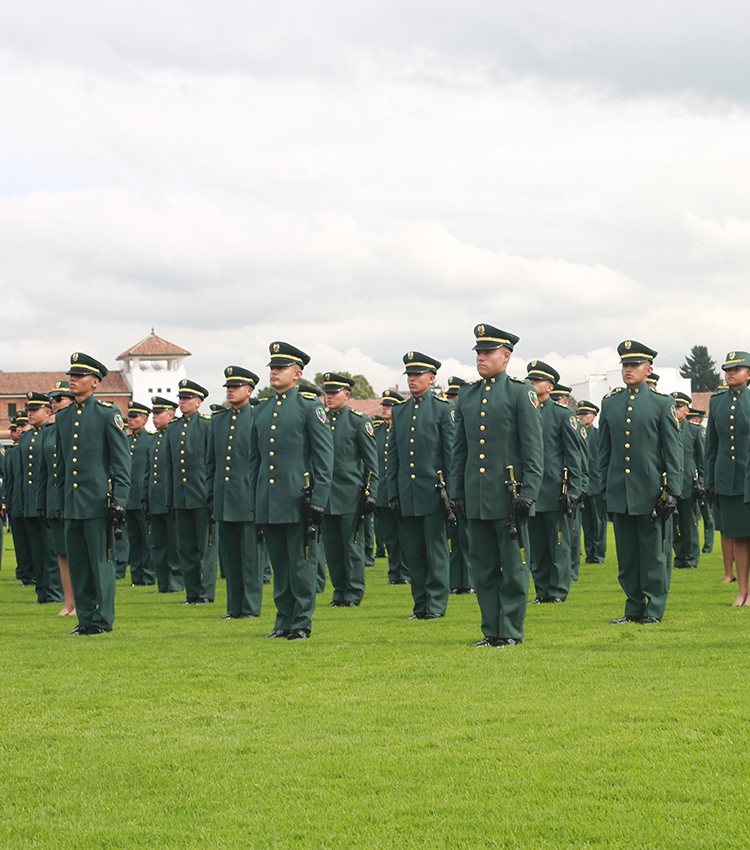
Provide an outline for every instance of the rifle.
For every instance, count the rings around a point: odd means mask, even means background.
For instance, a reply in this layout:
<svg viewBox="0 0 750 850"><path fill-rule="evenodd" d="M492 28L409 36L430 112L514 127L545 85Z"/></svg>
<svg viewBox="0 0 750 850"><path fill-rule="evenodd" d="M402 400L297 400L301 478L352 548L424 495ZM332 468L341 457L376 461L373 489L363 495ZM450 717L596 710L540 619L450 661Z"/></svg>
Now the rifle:
<svg viewBox="0 0 750 850"><path fill-rule="evenodd" d="M304 551L305 559L309 560L309 540L315 539L316 530L312 510L312 497L313 487L310 481L310 472L304 472L305 484L301 490L304 496L303 507L303 511L305 528L304 537Z"/></svg>
<svg viewBox="0 0 750 850"><path fill-rule="evenodd" d="M6 530L10 532L9 513L7 509L4 500L0 505L0 515L2 519L2 524L5 526Z"/></svg>
<svg viewBox="0 0 750 850"><path fill-rule="evenodd" d="M563 470L563 474L562 491L560 499L561 504L559 524L558 527L558 545L560 545L561 541L565 518L566 515L570 516L567 503L568 487L568 469L566 466Z"/></svg>
<svg viewBox="0 0 750 850"><path fill-rule="evenodd" d="M371 470L367 475L366 481L360 498L360 505L354 541L356 543L358 540L360 530L365 518L369 512L368 501L370 497L370 486L372 475Z"/></svg>
<svg viewBox="0 0 750 850"><path fill-rule="evenodd" d="M522 484L515 479L514 470L514 466L510 465L505 469L509 479L505 481L505 485L509 488L510 496L510 508L509 533L512 540L518 540L522 560L525 564L525 551L522 526L518 522L515 506Z"/></svg>
<svg viewBox="0 0 750 850"><path fill-rule="evenodd" d="M114 498L111 478L108 482L107 503L107 510L106 514L113 536L115 540L121 540L123 536L122 527L124 520L124 509L116 504ZM111 557L113 545L109 534L107 534L107 561L111 562Z"/></svg>
<svg viewBox="0 0 750 850"><path fill-rule="evenodd" d="M667 475L665 471L662 475L662 482L659 494L650 516L651 522L656 522L657 517L661 516L662 522L662 551L665 552L666 532L666 519L665 506L669 499L667 484Z"/></svg>
<svg viewBox="0 0 750 850"><path fill-rule="evenodd" d="M453 552L450 537L450 527L457 527L457 518L450 501L447 490L442 470L438 470L437 473L439 481L434 485L439 494L446 523L446 531L448 539L449 551Z"/></svg>
<svg viewBox="0 0 750 850"><path fill-rule="evenodd" d="M696 520L698 520L700 513L700 509L704 506L705 502L704 501L705 491L701 486L699 480L699 473L697 468L694 473L693 488L692 496L695 503Z"/></svg>

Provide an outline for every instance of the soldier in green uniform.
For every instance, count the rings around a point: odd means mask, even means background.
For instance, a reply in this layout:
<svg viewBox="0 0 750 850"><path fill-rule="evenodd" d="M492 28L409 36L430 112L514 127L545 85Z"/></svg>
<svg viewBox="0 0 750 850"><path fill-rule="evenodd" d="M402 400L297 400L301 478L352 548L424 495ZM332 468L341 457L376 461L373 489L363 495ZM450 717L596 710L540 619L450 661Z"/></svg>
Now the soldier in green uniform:
<svg viewBox="0 0 750 850"><path fill-rule="evenodd" d="M750 514L743 503L750 502L746 481L748 462L748 442L750 438L750 390L747 385L750 375L750 353L743 351L729 352L722 366L728 390L713 397L707 427L706 484L710 496L718 498L721 515L721 530L725 541L730 539L737 573L738 592L733 607L750 606L750 596L748 592L748 575L750 568Z"/></svg>
<svg viewBox="0 0 750 850"><path fill-rule="evenodd" d="M468 594L475 594L474 585L469 557L468 529L466 519L458 516L456 525L449 528L450 552L450 576L449 581L450 593L455 595ZM445 398L455 407L457 402L460 389L468 384L465 380L457 376L449 376L448 381L448 386L445 392ZM453 411L452 415L455 420L455 412Z"/></svg>
<svg viewBox="0 0 750 850"><path fill-rule="evenodd" d="M48 395L52 408L52 414L47 427L42 430L42 456L39 477L39 489L37 507L49 524L53 552L56 556L60 573L65 602L59 616L75 616L75 602L69 570L65 541L63 513L63 493L57 486L57 429L53 426L58 412L74 402L74 398L70 392L68 381L57 381L55 387Z"/></svg>
<svg viewBox="0 0 750 850"><path fill-rule="evenodd" d="M536 590L535 603L560 603L567 599L571 584L570 518L577 505L583 487L583 460L578 420L569 408L553 401L550 395L559 379L559 373L547 363L533 359L527 366L527 377L535 392L542 418L544 452L542 484L536 498L535 514L529 517L528 526L532 573Z"/></svg>
<svg viewBox="0 0 750 850"><path fill-rule="evenodd" d="M43 452L43 433L47 428L51 412L51 404L46 393L27 392L27 412L31 429L21 436L19 443L23 473L22 493L24 520L31 550L32 562L34 566L37 604L59 603L64 599L59 566L54 550L44 507L38 508L40 494L46 495L46 481L44 489L39 485L43 482L40 475Z"/></svg>
<svg viewBox="0 0 750 850"><path fill-rule="evenodd" d="M620 583L627 596L624 617L611 621L617 624L634 621L644 625L657 623L662 619L666 605L669 585L665 549L665 531L682 486L682 454L678 424L671 397L649 391L646 378L651 374L656 351L634 340L627 340L618 346L625 388L618 387L603 399L600 417L600 467L606 507L613 517ZM657 521L652 521L652 513L658 504ZM666 490L661 490L666 472Z"/></svg>
<svg viewBox="0 0 750 850"><path fill-rule="evenodd" d="M257 527L255 521L255 495L250 483L250 455L253 427L253 412L249 400L259 380L258 374L239 366L228 366L224 372L229 408L224 407L212 417L212 436L208 451L207 474L210 507L219 526L219 542L221 562L225 572L227 595L227 614L220 619L241 619L260 616L263 590L263 566L258 557Z"/></svg>
<svg viewBox="0 0 750 850"><path fill-rule="evenodd" d="M378 486L378 462L373 426L370 418L347 406L355 380L334 372L326 372L323 387L326 396L327 418L333 438L334 454L333 479L323 522L323 537L329 573L333 587L333 598L328 607L354 607L360 605L365 589L365 536L360 514L363 507L367 519L375 509Z"/></svg>
<svg viewBox="0 0 750 850"><path fill-rule="evenodd" d="M318 526L318 533L308 541L308 558L314 561L317 565L317 578L316 593L320 594L326 591L326 558L322 535L322 530ZM297 386L297 390L305 398L319 403L323 394L322 389L302 379ZM265 560L265 578L271 580L271 569L265 546L262 550ZM270 583L268 580L263 583Z"/></svg>
<svg viewBox="0 0 750 850"><path fill-rule="evenodd" d="M686 419L692 398L682 392L673 392L675 409L680 425L680 434L683 450L683 470L682 491L677 500L677 509L674 515L674 559L673 564L675 569L696 568L700 555L700 545L696 505L702 489L700 483L703 477L704 456L702 439L698 429Z"/></svg>
<svg viewBox="0 0 750 850"><path fill-rule="evenodd" d="M9 514L17 565L15 576L26 587L35 587L35 576L30 543L24 519L23 490L23 469L20 449L18 444L23 433L31 428L26 411L25 410L18 413L11 427L11 437L14 441L8 452L6 460L6 507Z"/></svg>
<svg viewBox="0 0 750 850"><path fill-rule="evenodd" d="M148 520L142 511L142 483L148 469L149 447L154 435L146 430L146 424L152 411L148 406L131 400L127 413L127 426L130 433L128 437L131 461L131 476L132 484L128 502L126 520L130 554L131 586L150 586L155 584L155 575L152 562L151 543Z"/></svg>
<svg viewBox="0 0 750 850"><path fill-rule="evenodd" d="M438 619L445 615L449 593L449 557L447 521L438 487L442 473L444 485L448 487L454 428L451 406L447 401L437 398L431 389L442 362L419 352L409 351L403 358L411 396L410 400L392 409L392 433L389 441L387 486L391 510L403 520L401 540L410 571L411 587L414 604L411 618L425 620Z"/></svg>
<svg viewBox="0 0 750 850"><path fill-rule="evenodd" d="M715 525L712 501L704 496L704 497L699 503L700 512L703 519L704 527L704 540L701 552L705 554L711 553L713 549L715 533ZM702 448L702 452L704 460L704 471L703 476L700 481L701 487L705 487L705 464L706 442L706 430L702 424L706 411L690 408L687 417L688 421L700 428L699 435L701 439Z"/></svg>
<svg viewBox="0 0 750 850"><path fill-rule="evenodd" d="M208 390L192 380L184 379L179 382L178 397L182 416L176 426L167 429L167 458L168 504L175 512L179 559L187 597L181 604L205 604L214 602L217 576L217 564L212 537L212 519L208 504L207 473L206 459L211 437L211 416L199 414L199 408L208 395Z"/></svg>
<svg viewBox="0 0 750 850"><path fill-rule="evenodd" d="M528 559L524 560L522 551L528 539L526 519L533 511L542 484L544 455L542 420L536 393L529 382L508 376L507 367L518 336L487 324L479 324L474 328L477 369L481 379L460 392L456 412L456 435L453 454L451 479L457 514L467 516L471 559L476 592L481 611L481 627L484 638L472 645L483 647L506 647L522 643L529 585Z"/></svg>
<svg viewBox="0 0 750 850"><path fill-rule="evenodd" d="M647 377L646 381L648 388L652 390L656 390L660 377L657 373L652 373Z"/></svg>
<svg viewBox="0 0 750 850"><path fill-rule="evenodd" d="M0 445L0 500L2 511L2 527L0 527L0 568L1 570L5 543L5 538L6 528L5 530L6 516L5 489L5 448Z"/></svg>
<svg viewBox="0 0 750 850"><path fill-rule="evenodd" d="M410 576L401 539L401 524L391 508L388 498L387 482L389 442L392 436L392 406L404 403L404 398L398 391L386 389L381 396L381 408L382 420L380 424L374 423L376 444L379 462L379 485L377 497L378 518L389 562L388 579L389 585L405 585L410 583Z"/></svg>
<svg viewBox="0 0 750 850"><path fill-rule="evenodd" d="M171 593L183 590L184 586L177 545L176 518L168 500L170 473L168 460L167 429L180 428L180 421L174 418L177 404L165 397L151 396L152 416L156 433L147 445L148 453L141 491L141 512L150 525L152 544L152 562L157 584L157 593Z"/></svg>
<svg viewBox="0 0 750 850"><path fill-rule="evenodd" d="M68 634L94 635L112 631L114 618L115 574L114 561L108 558L109 521L122 525L130 487L130 456L121 413L114 406L95 398L94 393L101 379L107 375L108 369L94 358L79 351L72 355L68 374L75 403L57 413L58 485L64 493L65 542L79 625Z"/></svg>
<svg viewBox="0 0 750 850"><path fill-rule="evenodd" d="M306 526L304 486L311 486L306 517L316 525L321 525L330 494L333 471L333 438L324 408L315 400L307 399L295 389L310 358L305 352L283 341L275 341L270 344L270 383L277 394L254 410L254 436L251 448L251 487L256 495L256 522L262 526L274 574L274 597L277 613L274 629L265 637L295 640L310 637L316 600L316 562L309 558Z"/></svg>
<svg viewBox="0 0 750 850"><path fill-rule="evenodd" d="M606 555L606 546L607 526L602 504L602 488L599 466L600 434L599 429L593 424L600 407L587 400L580 400L576 412L586 431L586 443L588 455L588 485L581 515L584 539L584 546L587 564L596 564L603 563Z"/></svg>

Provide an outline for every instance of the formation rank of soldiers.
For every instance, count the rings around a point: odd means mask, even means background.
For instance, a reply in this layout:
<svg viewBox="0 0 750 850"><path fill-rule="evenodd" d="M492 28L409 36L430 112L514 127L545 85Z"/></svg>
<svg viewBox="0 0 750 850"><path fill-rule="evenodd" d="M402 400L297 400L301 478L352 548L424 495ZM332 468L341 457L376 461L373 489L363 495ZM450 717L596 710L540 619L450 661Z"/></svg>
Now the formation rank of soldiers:
<svg viewBox="0 0 750 850"><path fill-rule="evenodd" d="M686 394L663 395L652 387L654 350L632 339L618 346L624 384L605 397L601 408L583 399L573 411L555 368L532 359L526 380L509 376L506 370L518 336L487 324L474 327L477 381L451 378L444 398L432 391L440 360L412 350L403 357L410 397L387 389L375 421L348 406L353 380L327 372L322 390L301 380L310 356L284 341L270 344L270 383L276 394L261 404L251 396L260 378L243 367L224 369L228 406L215 406L211 416L198 412L209 392L190 379L179 382L179 404L154 395L149 406L131 402L125 425L118 409L94 396L107 367L86 353L73 353L67 377L49 395L31 392L14 426L17 445L6 453L3 481L22 582L35 585L39 603L65 601L62 614L77 613L78 625L66 634L95 635L113 630L118 538L128 533L132 584L157 584L157 592L186 591L185 605L214 602L218 556L227 581L227 619L258 617L268 557L272 568L276 621L267 638L309 639L317 593L324 589L326 562L333 587L332 607L360 606L365 590L365 536L373 514L389 560L389 584L411 584L413 620L432 620L444 617L450 593L477 593L483 637L473 647L507 647L522 643L532 573L536 604L564 602L577 578L582 525L587 563L604 562L607 515L614 523L620 584L626 596L624 614L612 623L656 624L662 619L667 602L673 546L675 567L696 567L700 555L697 514L706 493L713 502L737 566L738 595L734 605L749 605L750 513L745 505L748 442L750 438L750 353L732 351L724 364L727 388L716 397L706 431ZM157 431L149 434L144 427L151 413Z"/></svg>

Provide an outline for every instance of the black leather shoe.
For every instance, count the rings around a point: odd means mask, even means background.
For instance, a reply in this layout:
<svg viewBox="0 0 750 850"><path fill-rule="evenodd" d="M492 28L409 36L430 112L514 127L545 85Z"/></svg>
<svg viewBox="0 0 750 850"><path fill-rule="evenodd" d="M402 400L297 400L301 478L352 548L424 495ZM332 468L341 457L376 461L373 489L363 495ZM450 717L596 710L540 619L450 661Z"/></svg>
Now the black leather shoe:
<svg viewBox="0 0 750 850"><path fill-rule="evenodd" d="M241 614L237 614L233 615L233 618L238 619L257 618L260 616L248 613L239 613Z"/></svg>
<svg viewBox="0 0 750 850"><path fill-rule="evenodd" d="M270 579L264 579L263 581L263 585L270 585L271 582Z"/></svg>
<svg viewBox="0 0 750 850"><path fill-rule="evenodd" d="M196 605L209 604L213 602L213 600L203 597L199 597L195 599L194 599L192 603Z"/></svg>
<svg viewBox="0 0 750 850"><path fill-rule="evenodd" d="M529 604L541 604L545 602L545 599L541 597L537 597Z"/></svg>
<svg viewBox="0 0 750 850"><path fill-rule="evenodd" d="M559 597L555 596L551 596L544 599L543 602L553 604L562 603L564 600Z"/></svg>
<svg viewBox="0 0 750 850"><path fill-rule="evenodd" d="M457 595L462 592L462 591L457 588L452 588L448 591L450 595Z"/></svg>
<svg viewBox="0 0 750 850"><path fill-rule="evenodd" d="M93 625L86 628L86 632L81 633L87 636L99 635L107 633L109 630L102 628L104 627Z"/></svg>
<svg viewBox="0 0 750 850"><path fill-rule="evenodd" d="M411 580L403 579L396 582L399 585L410 585L410 581Z"/></svg>
<svg viewBox="0 0 750 850"><path fill-rule="evenodd" d="M652 616L648 616L640 619L636 622L641 625L657 624L661 621L657 618Z"/></svg>
<svg viewBox="0 0 750 850"><path fill-rule="evenodd" d="M226 620L235 619L239 617L239 615L233 614L228 614L218 617L219 620Z"/></svg>
<svg viewBox="0 0 750 850"><path fill-rule="evenodd" d="M300 629L292 629L286 636L286 640L291 640L306 639L310 637L310 631L306 629Z"/></svg>
<svg viewBox="0 0 750 850"><path fill-rule="evenodd" d="M523 639L503 638L493 638L491 642L491 646L497 648L509 647L521 644Z"/></svg>
<svg viewBox="0 0 750 850"><path fill-rule="evenodd" d="M436 619L443 618L444 614L434 613L428 613L423 616L424 621L425 620L432 620Z"/></svg>
<svg viewBox="0 0 750 850"><path fill-rule="evenodd" d="M359 607L360 603L350 600L343 603L343 607Z"/></svg>
<svg viewBox="0 0 750 850"><path fill-rule="evenodd" d="M346 607L346 603L342 601L334 600L332 600L328 605L327 607L337 608L340 607Z"/></svg>
<svg viewBox="0 0 750 850"><path fill-rule="evenodd" d="M609 622L612 624L622 624L630 622L637 622L639 618L630 616L623 616L622 618L614 619Z"/></svg>
<svg viewBox="0 0 750 850"><path fill-rule="evenodd" d="M473 595L477 594L476 593L475 589L472 587L468 588L464 588L463 591L464 594Z"/></svg>
<svg viewBox="0 0 750 850"><path fill-rule="evenodd" d="M194 604L195 600L194 598L190 597L183 600L181 601L177 604L183 605Z"/></svg>
<svg viewBox="0 0 750 850"><path fill-rule="evenodd" d="M397 584L397 581L393 580L389 580L388 583L389 586L392 586Z"/></svg>
<svg viewBox="0 0 750 850"><path fill-rule="evenodd" d="M289 632L284 630L274 628L271 632L262 636L265 638L286 638Z"/></svg>
<svg viewBox="0 0 750 850"><path fill-rule="evenodd" d="M87 627L79 624L72 630L65 633L67 635L83 635L87 633Z"/></svg>
<svg viewBox="0 0 750 850"><path fill-rule="evenodd" d="M414 613L405 619L410 620L425 619L425 614L420 614Z"/></svg>
<svg viewBox="0 0 750 850"><path fill-rule="evenodd" d="M483 647L492 646L492 638L485 638L477 642L471 644L472 647Z"/></svg>

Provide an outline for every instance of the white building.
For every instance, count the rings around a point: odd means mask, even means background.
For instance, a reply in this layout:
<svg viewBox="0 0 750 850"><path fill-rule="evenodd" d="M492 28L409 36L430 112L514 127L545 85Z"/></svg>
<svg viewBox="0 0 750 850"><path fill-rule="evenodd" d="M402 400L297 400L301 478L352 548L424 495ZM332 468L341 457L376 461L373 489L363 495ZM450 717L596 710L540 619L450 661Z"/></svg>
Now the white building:
<svg viewBox="0 0 750 850"><path fill-rule="evenodd" d="M133 400L150 406L152 395L159 395L176 401L180 380L187 377L184 361L192 353L155 335L153 328L150 335L117 357L117 361L123 361L123 375L132 392Z"/></svg>
<svg viewBox="0 0 750 850"><path fill-rule="evenodd" d="M613 389L619 386L624 386L620 369L613 369L604 374L586 376L586 380L572 384L571 397L577 401L584 399L592 402L601 408L601 399ZM677 391L692 395L690 379L682 378L677 367L661 367L653 370L660 376L657 388L660 392L668 394Z"/></svg>

